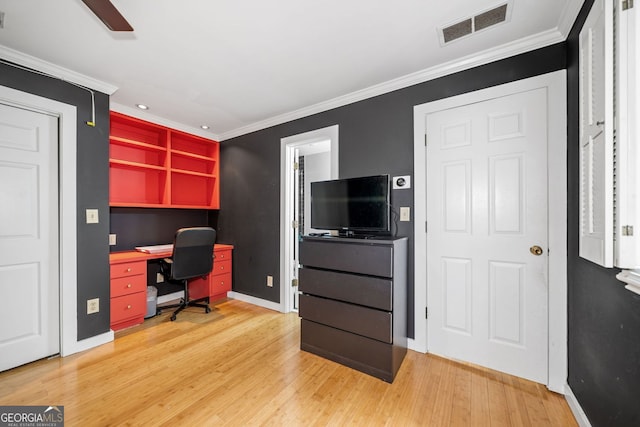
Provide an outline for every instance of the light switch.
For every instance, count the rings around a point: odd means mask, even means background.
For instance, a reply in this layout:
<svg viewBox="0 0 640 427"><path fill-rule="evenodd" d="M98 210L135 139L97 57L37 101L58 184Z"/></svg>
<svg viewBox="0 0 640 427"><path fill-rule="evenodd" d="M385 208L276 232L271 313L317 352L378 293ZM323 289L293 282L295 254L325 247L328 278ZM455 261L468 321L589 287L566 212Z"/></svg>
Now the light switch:
<svg viewBox="0 0 640 427"><path fill-rule="evenodd" d="M86 209L86 223L88 224L92 224L99 223L98 209Z"/></svg>
<svg viewBox="0 0 640 427"><path fill-rule="evenodd" d="M405 221L403 222L410 221L410 207L400 207L400 221Z"/></svg>

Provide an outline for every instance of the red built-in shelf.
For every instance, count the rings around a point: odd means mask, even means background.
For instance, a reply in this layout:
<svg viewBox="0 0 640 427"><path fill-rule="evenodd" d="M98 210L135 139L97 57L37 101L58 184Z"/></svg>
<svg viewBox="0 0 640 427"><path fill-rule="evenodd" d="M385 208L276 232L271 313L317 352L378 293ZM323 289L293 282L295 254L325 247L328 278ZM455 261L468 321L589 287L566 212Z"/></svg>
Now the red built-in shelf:
<svg viewBox="0 0 640 427"><path fill-rule="evenodd" d="M195 208L199 209L219 209L219 146L218 142L172 129L111 111L110 153L110 206Z"/></svg>

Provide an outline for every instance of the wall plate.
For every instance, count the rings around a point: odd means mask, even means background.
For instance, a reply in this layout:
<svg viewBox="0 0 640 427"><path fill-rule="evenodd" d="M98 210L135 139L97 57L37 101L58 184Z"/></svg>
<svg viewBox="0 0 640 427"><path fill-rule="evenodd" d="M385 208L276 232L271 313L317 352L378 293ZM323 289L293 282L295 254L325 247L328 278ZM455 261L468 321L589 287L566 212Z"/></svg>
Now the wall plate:
<svg viewBox="0 0 640 427"><path fill-rule="evenodd" d="M99 220L98 209L86 209L86 223L88 224L92 224L99 223Z"/></svg>
<svg viewBox="0 0 640 427"><path fill-rule="evenodd" d="M393 188L394 189L410 189L411 187L411 178L410 174L405 176L396 176L392 178Z"/></svg>

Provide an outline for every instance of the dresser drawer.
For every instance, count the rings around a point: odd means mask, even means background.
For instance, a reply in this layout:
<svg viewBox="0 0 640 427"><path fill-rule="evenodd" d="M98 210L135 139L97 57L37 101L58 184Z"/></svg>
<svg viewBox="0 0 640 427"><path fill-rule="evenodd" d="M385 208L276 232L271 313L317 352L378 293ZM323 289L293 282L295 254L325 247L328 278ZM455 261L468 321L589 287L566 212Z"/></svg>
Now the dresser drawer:
<svg viewBox="0 0 640 427"><path fill-rule="evenodd" d="M132 318L140 318L141 323L146 313L146 292L138 292L138 293L112 298L111 299L111 306L110 310L111 318L111 325L116 324Z"/></svg>
<svg viewBox="0 0 640 427"><path fill-rule="evenodd" d="M370 275L389 278L393 277L393 248L389 245L368 244L348 242L337 238L321 240L303 240L300 244L300 263L304 266Z"/></svg>
<svg viewBox="0 0 640 427"><path fill-rule="evenodd" d="M211 283L210 281L210 293L212 296L222 294L231 291L232 285L232 277L231 272L220 275L210 276Z"/></svg>
<svg viewBox="0 0 640 427"><path fill-rule="evenodd" d="M302 294L299 301L299 315L304 319L350 332L387 343L393 343L392 332L392 316L389 312L377 310L356 305L308 295Z"/></svg>
<svg viewBox="0 0 640 427"><path fill-rule="evenodd" d="M110 275L112 279L121 277L139 275L141 274L146 275L147 267L146 261L138 261L134 262L129 262L113 264L110 265Z"/></svg>
<svg viewBox="0 0 640 427"><path fill-rule="evenodd" d="M382 379L388 382L392 382L406 352L406 349L358 335L353 334L317 323L301 319L301 341L300 346L302 350L308 351Z"/></svg>
<svg viewBox="0 0 640 427"><path fill-rule="evenodd" d="M232 251L231 249L225 250L215 250L214 248L214 253L215 259L214 263L220 261L231 260L232 258Z"/></svg>
<svg viewBox="0 0 640 427"><path fill-rule="evenodd" d="M382 310L393 311L393 283L390 279L374 277L309 268L300 268L299 273L299 291L314 295L357 304Z"/></svg>
<svg viewBox="0 0 640 427"><path fill-rule="evenodd" d="M111 297L116 297L130 294L138 292L146 292L146 276L143 274L138 274L140 275L122 277L112 279L110 283Z"/></svg>
<svg viewBox="0 0 640 427"><path fill-rule="evenodd" d="M219 275L224 274L231 273L232 269L232 265L231 260L228 260L220 261L216 258L213 265L212 275Z"/></svg>

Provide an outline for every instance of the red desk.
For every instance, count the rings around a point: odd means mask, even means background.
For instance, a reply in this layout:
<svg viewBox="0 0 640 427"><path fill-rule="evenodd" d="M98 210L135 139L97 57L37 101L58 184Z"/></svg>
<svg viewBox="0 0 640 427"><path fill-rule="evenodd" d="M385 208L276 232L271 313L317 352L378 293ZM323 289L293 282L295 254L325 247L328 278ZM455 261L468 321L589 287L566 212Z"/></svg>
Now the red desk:
<svg viewBox="0 0 640 427"><path fill-rule="evenodd" d="M110 253L111 319L110 323L113 330L119 330L143 322L146 310L147 261L171 256L171 252L151 254L134 251L125 251ZM231 289L232 281L232 245L216 244L214 248L214 266L211 274L202 279L196 279L190 282L189 291L191 299L203 298L209 296L211 301L224 298Z"/></svg>

